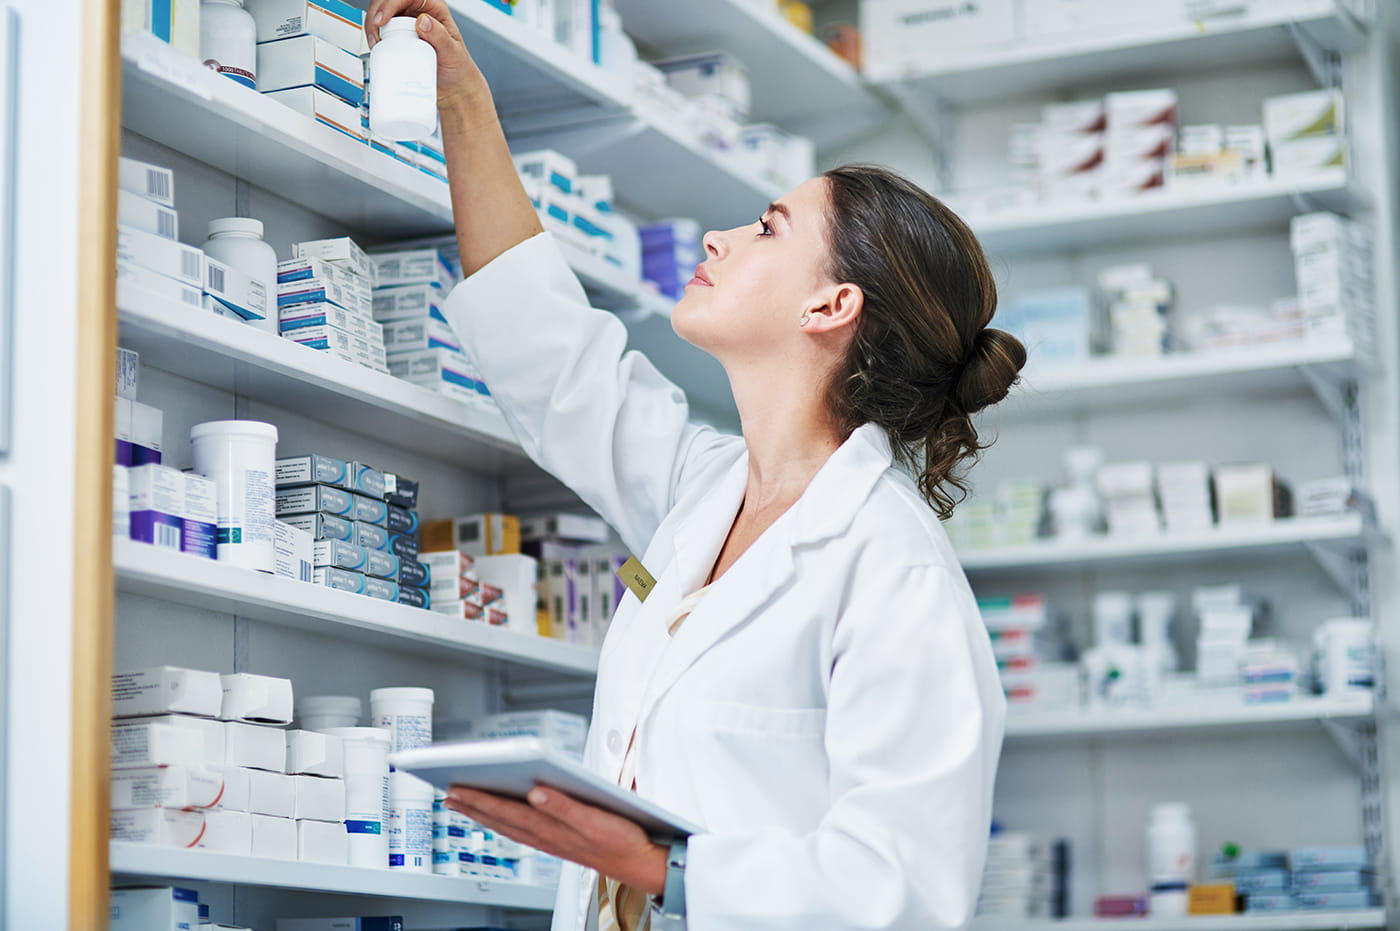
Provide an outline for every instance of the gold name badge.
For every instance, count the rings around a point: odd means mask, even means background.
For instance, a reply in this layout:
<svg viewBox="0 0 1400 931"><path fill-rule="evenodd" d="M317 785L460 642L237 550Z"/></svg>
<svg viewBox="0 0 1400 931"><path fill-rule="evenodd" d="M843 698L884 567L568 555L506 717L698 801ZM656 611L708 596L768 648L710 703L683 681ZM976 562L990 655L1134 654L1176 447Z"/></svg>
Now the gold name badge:
<svg viewBox="0 0 1400 931"><path fill-rule="evenodd" d="M635 556L628 559L616 574L631 592L642 602L646 600L656 584L656 580L642 565Z"/></svg>

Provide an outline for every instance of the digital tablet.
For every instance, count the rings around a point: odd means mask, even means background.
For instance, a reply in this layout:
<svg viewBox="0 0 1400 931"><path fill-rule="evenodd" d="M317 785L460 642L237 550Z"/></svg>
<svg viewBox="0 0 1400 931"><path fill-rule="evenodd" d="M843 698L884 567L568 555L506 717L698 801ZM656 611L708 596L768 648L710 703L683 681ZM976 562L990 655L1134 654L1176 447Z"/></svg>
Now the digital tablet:
<svg viewBox="0 0 1400 931"><path fill-rule="evenodd" d="M665 843L700 832L699 828L584 768L583 764L551 748L538 738L523 737L491 740L446 743L392 753L388 760L393 767L413 774L445 790L455 784L522 800L537 785L555 788L580 801L611 812L639 824L656 842Z"/></svg>

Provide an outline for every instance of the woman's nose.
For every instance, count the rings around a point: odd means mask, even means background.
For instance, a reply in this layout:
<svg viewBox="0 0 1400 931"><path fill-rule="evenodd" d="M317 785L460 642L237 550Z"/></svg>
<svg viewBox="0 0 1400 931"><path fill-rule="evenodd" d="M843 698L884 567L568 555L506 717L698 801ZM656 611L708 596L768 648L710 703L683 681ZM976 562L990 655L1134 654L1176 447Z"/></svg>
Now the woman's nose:
<svg viewBox="0 0 1400 931"><path fill-rule="evenodd" d="M711 256L719 259L728 249L722 234L718 231L710 230L705 233L702 240L705 251Z"/></svg>

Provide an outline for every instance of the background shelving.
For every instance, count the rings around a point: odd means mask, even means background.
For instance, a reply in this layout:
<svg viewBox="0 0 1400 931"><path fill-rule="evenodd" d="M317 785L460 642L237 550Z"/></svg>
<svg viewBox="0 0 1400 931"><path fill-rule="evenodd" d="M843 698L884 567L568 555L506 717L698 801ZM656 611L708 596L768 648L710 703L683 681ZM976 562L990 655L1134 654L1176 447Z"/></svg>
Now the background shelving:
<svg viewBox="0 0 1400 931"><path fill-rule="evenodd" d="M1100 931L1124 927L1139 928L1143 931L1342 931L1385 927L1386 916L1382 908L1351 911L1325 912L1296 912L1227 916L1200 916L1175 919L1074 919L1059 921L1031 921L977 920L972 926L975 931Z"/></svg>

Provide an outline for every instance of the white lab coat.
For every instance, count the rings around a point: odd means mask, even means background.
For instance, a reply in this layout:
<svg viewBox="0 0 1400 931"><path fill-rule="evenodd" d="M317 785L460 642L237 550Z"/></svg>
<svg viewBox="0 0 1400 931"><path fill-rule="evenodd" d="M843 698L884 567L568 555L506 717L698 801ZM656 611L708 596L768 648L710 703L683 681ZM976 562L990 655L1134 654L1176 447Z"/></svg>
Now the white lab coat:
<svg viewBox="0 0 1400 931"><path fill-rule="evenodd" d="M626 329L612 314L594 309L548 233L510 249L452 291L446 311L528 454L605 518L658 581L646 603L624 596L602 650L585 763L606 778L617 780L631 733L638 729L637 792L706 830L689 841L685 883L690 931L836 931L962 928L975 912L1006 708L992 652L975 601L940 524L907 476L891 465L891 448L879 427L861 427L830 458L798 501L721 577L673 639L663 625L680 598L704 584L746 491L747 449L742 439L690 424L685 396L638 353L625 353ZM567 864L556 903L553 931L583 931L597 874Z"/></svg>

